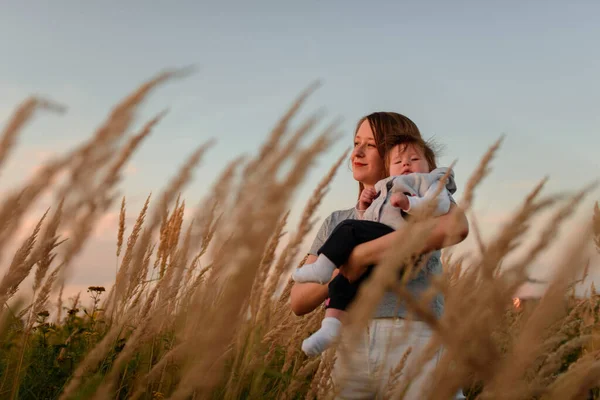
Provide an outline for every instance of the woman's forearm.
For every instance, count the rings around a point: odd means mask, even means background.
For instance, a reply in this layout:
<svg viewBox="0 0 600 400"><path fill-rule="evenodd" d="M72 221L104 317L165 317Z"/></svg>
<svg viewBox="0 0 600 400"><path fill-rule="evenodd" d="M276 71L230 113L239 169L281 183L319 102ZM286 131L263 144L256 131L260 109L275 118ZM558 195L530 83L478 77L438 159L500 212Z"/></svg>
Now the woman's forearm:
<svg viewBox="0 0 600 400"><path fill-rule="evenodd" d="M453 203L448 213L442 216L436 218L436 224L428 237L422 252L426 253L444 248L458 243L465 239L468 233L468 222L463 211ZM373 265L380 262L388 249L392 246L401 231L395 231L379 238L359 245L354 248L348 261L347 265L351 270L363 268L369 265Z"/></svg>
<svg viewBox="0 0 600 400"><path fill-rule="evenodd" d="M303 315L311 312L325 301L328 296L328 286L315 283L295 283L292 287L290 294L290 304L293 312L297 315ZM305 263L311 263L315 261L317 257L311 254L307 259ZM333 274L332 278L336 276L339 271L336 269Z"/></svg>
<svg viewBox="0 0 600 400"><path fill-rule="evenodd" d="M290 303L293 313L300 316L311 312L324 302L328 296L328 286L315 283L297 283L292 286L290 297Z"/></svg>

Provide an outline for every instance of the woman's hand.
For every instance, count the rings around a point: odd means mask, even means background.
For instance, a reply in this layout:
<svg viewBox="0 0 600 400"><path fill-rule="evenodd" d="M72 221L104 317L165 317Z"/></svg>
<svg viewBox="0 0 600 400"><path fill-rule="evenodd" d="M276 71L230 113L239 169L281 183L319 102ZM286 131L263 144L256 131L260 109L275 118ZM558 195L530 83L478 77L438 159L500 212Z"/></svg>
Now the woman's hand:
<svg viewBox="0 0 600 400"><path fill-rule="evenodd" d="M350 256L344 265L339 268L339 273L345 277L351 282L355 281L365 272L367 267L367 266L371 264L365 264L365 255L361 251L365 248L359 245L351 252Z"/></svg>

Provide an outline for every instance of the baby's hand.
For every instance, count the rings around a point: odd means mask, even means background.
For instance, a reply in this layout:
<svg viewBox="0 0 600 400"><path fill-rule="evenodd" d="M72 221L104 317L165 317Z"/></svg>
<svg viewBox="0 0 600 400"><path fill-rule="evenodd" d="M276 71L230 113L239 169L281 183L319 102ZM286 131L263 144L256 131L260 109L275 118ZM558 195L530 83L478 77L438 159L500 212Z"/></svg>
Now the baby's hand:
<svg viewBox="0 0 600 400"><path fill-rule="evenodd" d="M409 208L409 203L407 195L403 193L397 192L399 193L394 193L390 198L390 202L392 206L406 210Z"/></svg>
<svg viewBox="0 0 600 400"><path fill-rule="evenodd" d="M374 188L365 188L361 193L359 200L358 209L361 210L366 210L372 202L376 195L376 192Z"/></svg>

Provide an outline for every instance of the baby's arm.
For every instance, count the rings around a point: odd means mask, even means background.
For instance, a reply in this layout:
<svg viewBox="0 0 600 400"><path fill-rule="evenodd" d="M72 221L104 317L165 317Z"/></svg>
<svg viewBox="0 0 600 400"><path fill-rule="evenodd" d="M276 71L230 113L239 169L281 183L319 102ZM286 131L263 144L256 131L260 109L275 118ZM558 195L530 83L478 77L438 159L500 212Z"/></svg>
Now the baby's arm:
<svg viewBox="0 0 600 400"><path fill-rule="evenodd" d="M426 205L429 201L433 201L435 205L433 212L434 217L446 214L449 211L451 202L449 193L446 187L443 187L437 196L435 195L441 180L437 180L430 185L430 186L422 197L414 196L408 196L408 208L403 211L407 212L410 215L418 214L424 211Z"/></svg>

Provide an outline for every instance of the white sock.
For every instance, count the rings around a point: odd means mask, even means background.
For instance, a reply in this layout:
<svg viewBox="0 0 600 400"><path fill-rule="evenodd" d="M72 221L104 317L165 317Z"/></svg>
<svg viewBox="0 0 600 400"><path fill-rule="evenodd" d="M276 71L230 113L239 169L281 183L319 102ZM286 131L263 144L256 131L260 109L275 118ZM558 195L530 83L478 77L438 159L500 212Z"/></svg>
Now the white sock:
<svg viewBox="0 0 600 400"><path fill-rule="evenodd" d="M336 267L336 265L323 254L320 254L315 262L310 264L306 264L300 268L296 269L292 275L292 279L296 282L300 283L307 282L314 282L323 284L329 281Z"/></svg>
<svg viewBox="0 0 600 400"><path fill-rule="evenodd" d="M331 346L331 345L339 335L342 325L340 320L332 317L327 317L322 320L321 328L302 342L302 349L305 354L309 356L315 356L321 353Z"/></svg>

